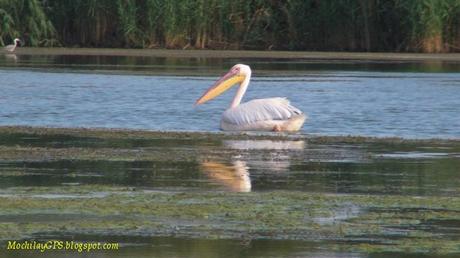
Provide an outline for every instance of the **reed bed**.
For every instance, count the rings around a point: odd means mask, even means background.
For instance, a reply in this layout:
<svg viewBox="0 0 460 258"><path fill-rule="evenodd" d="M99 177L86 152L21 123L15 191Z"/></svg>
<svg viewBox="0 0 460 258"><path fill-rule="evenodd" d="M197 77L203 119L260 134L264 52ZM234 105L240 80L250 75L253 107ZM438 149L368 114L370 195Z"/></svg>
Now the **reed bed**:
<svg viewBox="0 0 460 258"><path fill-rule="evenodd" d="M0 0L0 44L8 43L15 37L22 37L27 45L34 46L107 47L209 49L305 50L330 51L383 51L406 52L460 52L460 0L276 0L102 0Z"/></svg>

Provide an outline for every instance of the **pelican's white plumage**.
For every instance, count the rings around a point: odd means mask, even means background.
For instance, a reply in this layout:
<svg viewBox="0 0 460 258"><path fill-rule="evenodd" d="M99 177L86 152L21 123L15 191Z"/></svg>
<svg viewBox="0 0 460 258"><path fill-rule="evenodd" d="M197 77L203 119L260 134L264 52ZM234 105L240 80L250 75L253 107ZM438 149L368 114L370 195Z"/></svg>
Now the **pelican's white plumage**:
<svg viewBox="0 0 460 258"><path fill-rule="evenodd" d="M6 51L10 52L14 52L17 46L20 41L18 38L15 38L14 40L14 44L8 45L3 48Z"/></svg>
<svg viewBox="0 0 460 258"><path fill-rule="evenodd" d="M244 130L257 130L257 126L262 127L266 130L273 130L276 125L282 125L284 121L288 121L296 117L301 118L304 116L300 110L290 104L289 100L285 98L277 97L278 98L257 99L246 102L234 108L230 108L225 111L222 116L221 127L224 130L240 130L237 128L244 128Z"/></svg>
<svg viewBox="0 0 460 258"><path fill-rule="evenodd" d="M251 75L251 71L248 65L237 64L234 67L204 94L201 98L197 100L197 104L201 104L211 99L216 97L236 83L241 83L229 109L224 112L222 116L221 125L221 130L232 131L298 131L304 123L306 116L298 109L290 104L286 98L278 98L257 99L241 104L240 103L249 83Z"/></svg>

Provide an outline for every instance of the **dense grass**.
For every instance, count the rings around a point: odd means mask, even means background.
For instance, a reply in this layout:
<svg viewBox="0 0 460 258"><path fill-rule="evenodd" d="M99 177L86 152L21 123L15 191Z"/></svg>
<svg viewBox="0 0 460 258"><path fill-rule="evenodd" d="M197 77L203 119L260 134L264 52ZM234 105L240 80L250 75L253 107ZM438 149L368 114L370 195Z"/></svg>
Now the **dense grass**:
<svg viewBox="0 0 460 258"><path fill-rule="evenodd" d="M129 47L144 48L165 47L169 48L254 49L377 51L454 52L460 51L460 0L264 0L78 0L0 0L0 45L10 41L15 37L22 37L29 46L53 45L99 47Z"/></svg>

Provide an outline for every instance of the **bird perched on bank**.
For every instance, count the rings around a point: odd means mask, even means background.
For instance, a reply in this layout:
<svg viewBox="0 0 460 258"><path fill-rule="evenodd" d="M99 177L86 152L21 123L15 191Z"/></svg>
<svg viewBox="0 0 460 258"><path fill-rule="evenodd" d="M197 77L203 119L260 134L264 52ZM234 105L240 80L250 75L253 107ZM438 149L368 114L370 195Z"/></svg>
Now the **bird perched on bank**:
<svg viewBox="0 0 460 258"><path fill-rule="evenodd" d="M14 52L18 44L18 43L22 42L17 38L14 39L14 44L8 45L3 48L3 50L10 52Z"/></svg>
<svg viewBox="0 0 460 258"><path fill-rule="evenodd" d="M307 116L302 111L291 105L287 99L278 97L276 98L256 99L240 104L249 84L251 76L251 70L249 66L242 64L237 64L231 68L229 72L220 79L211 87L196 101L195 105L202 104L220 95L234 85L239 83L239 88L229 108L223 113L220 125L221 129L227 131L298 131L302 126Z"/></svg>

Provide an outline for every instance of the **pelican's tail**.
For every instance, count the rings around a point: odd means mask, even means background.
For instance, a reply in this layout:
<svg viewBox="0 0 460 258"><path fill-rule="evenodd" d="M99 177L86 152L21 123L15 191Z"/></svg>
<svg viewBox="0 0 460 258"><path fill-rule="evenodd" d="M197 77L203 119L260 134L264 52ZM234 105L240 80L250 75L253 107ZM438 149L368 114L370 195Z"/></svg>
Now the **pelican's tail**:
<svg viewBox="0 0 460 258"><path fill-rule="evenodd" d="M303 114L299 114L292 117L283 124L281 128L282 131L299 131L302 126L307 118L307 115Z"/></svg>

